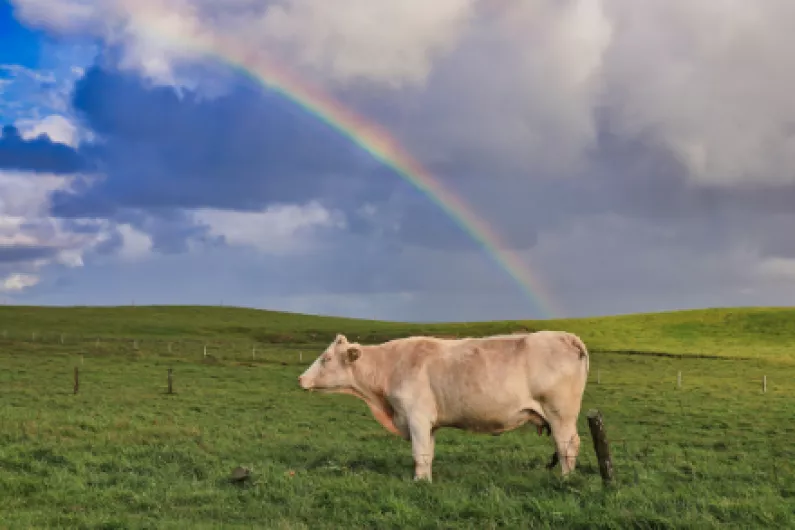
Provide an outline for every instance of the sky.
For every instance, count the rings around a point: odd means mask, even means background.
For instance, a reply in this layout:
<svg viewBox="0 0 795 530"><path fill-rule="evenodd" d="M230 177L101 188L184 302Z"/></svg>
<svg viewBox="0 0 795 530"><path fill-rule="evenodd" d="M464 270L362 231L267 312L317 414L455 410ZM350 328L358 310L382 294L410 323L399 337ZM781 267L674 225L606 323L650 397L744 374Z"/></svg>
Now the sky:
<svg viewBox="0 0 795 530"><path fill-rule="evenodd" d="M219 304L389 320L432 321L575 317L720 306L793 305L795 294L795 68L792 0L741 1L737 0L434 0L226 0L0 0L0 302L8 304L74 305ZM450 195L431 197L383 161L347 136L289 97L257 81L256 72L279 72L382 130ZM442 208L452 197L488 228L487 247ZM515 257L519 273L513 275L501 265L503 252ZM249 71L234 65L244 57Z"/></svg>

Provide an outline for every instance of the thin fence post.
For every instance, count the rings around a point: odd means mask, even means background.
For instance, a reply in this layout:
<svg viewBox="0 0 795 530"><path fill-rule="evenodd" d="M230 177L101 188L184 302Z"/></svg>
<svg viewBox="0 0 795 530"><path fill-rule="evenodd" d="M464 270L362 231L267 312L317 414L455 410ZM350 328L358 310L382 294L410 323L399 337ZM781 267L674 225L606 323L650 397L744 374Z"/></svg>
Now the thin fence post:
<svg viewBox="0 0 795 530"><path fill-rule="evenodd" d="M74 394L77 394L79 389L79 373L78 368L76 365L74 368Z"/></svg>
<svg viewBox="0 0 795 530"><path fill-rule="evenodd" d="M167 378L168 384L168 394L173 394L173 375L172 368L169 368L168 371L168 380Z"/></svg>
<svg viewBox="0 0 795 530"><path fill-rule="evenodd" d="M302 362L302 351L299 351L299 362Z"/></svg>
<svg viewBox="0 0 795 530"><path fill-rule="evenodd" d="M763 377L762 385L762 389L763 393L766 393L767 387L767 379L765 374Z"/></svg>
<svg viewBox="0 0 795 530"><path fill-rule="evenodd" d="M600 371L601 370L597 369L597 384L600 384Z"/></svg>
<svg viewBox="0 0 795 530"><path fill-rule="evenodd" d="M255 360L256 348L256 346L252 346L252 360Z"/></svg>
<svg viewBox="0 0 795 530"><path fill-rule="evenodd" d="M138 343L137 339L134 339L133 344L133 348L136 350L138 350Z"/></svg>
<svg viewBox="0 0 795 530"><path fill-rule="evenodd" d="M63 344L64 344L64 336L63 332L60 336L60 343Z"/></svg>
<svg viewBox="0 0 795 530"><path fill-rule="evenodd" d="M614 475L614 470L603 419L601 412L597 409L593 409L588 411L587 418L590 431L593 441L595 452L598 460L601 477L606 484L612 482Z"/></svg>
<svg viewBox="0 0 795 530"><path fill-rule="evenodd" d="M36 332L34 332L36 331L32 332L32 341L35 341L36 337Z"/></svg>
<svg viewBox="0 0 795 530"><path fill-rule="evenodd" d="M85 364L84 363L84 355L81 354L81 365Z"/></svg>
<svg viewBox="0 0 795 530"><path fill-rule="evenodd" d="M168 342L168 347L167 345L168 351L169 354L172 353L172 343L170 342Z"/></svg>
<svg viewBox="0 0 795 530"><path fill-rule="evenodd" d="M680 371L678 371L677 378L677 387L680 388L681 388L682 384L682 372Z"/></svg>
<svg viewBox="0 0 795 530"><path fill-rule="evenodd" d="M208 345L204 344L203 355L206 359L207 353L207 346Z"/></svg>

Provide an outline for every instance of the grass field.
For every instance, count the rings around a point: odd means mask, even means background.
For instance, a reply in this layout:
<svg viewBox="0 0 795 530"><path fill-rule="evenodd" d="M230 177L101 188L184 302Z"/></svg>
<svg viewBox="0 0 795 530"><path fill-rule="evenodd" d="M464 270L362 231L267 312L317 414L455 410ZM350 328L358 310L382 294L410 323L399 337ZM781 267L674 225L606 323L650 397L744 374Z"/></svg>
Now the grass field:
<svg viewBox="0 0 795 530"><path fill-rule="evenodd" d="M0 307L0 528L704 528L795 527L795 310L774 308L710 310L573 320L419 325L318 317L227 308L176 307L70 308ZM523 329L565 329L578 333L591 348L592 370L582 409L597 408L604 414L618 479L613 489L602 486L583 413L579 429L583 443L577 472L566 481L543 468L552 451L552 441L529 428L495 437L444 430L438 431L433 484L413 483L410 444L389 434L372 419L366 405L352 397L309 394L299 390L296 378L338 331L360 341L379 341L408 334L479 335ZM241 486L228 481L229 473L238 464L253 467L253 480ZM173 368L175 395L166 394L166 369ZM73 367L80 370L80 392L73 394ZM762 394L761 377L767 376L768 391ZM675 383L681 370L682 389Z"/></svg>

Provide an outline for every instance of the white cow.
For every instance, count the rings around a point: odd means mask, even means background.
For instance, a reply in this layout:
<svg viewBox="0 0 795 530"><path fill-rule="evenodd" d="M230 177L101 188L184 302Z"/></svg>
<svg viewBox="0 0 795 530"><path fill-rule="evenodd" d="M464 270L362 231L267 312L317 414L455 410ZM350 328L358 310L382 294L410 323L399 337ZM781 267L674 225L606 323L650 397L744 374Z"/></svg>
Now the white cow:
<svg viewBox="0 0 795 530"><path fill-rule="evenodd" d="M589 370L589 356L585 344L574 334L557 331L540 331L478 338L445 339L430 337L411 337L393 340L379 345L364 345L349 342L341 333L298 379L302 389L354 395L367 403L377 421L389 431L411 441L415 468L414 479L432 480L431 466L434 454L434 433L441 426L497 435L517 428L528 422L535 424L540 435L545 427L554 439L557 448L549 468L560 460L563 476L574 470L580 445L576 424Z"/></svg>

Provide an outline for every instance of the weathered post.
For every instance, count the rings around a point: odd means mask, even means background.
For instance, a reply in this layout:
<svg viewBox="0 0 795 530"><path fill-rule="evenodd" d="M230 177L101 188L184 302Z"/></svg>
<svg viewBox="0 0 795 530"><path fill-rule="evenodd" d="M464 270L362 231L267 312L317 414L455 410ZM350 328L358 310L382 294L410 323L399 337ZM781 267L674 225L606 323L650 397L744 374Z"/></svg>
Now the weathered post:
<svg viewBox="0 0 795 530"><path fill-rule="evenodd" d="M766 393L767 386L767 382L766 375L764 375L763 378L763 383L762 387L763 393Z"/></svg>
<svg viewBox="0 0 795 530"><path fill-rule="evenodd" d="M79 389L79 375L78 368L76 365L74 368L74 394L77 394Z"/></svg>
<svg viewBox="0 0 795 530"><path fill-rule="evenodd" d="M597 409L593 409L588 412L587 417L590 431L593 441L595 451L599 464L600 474L604 483L608 484L612 482L614 475L613 465L603 419L601 414Z"/></svg>
<svg viewBox="0 0 795 530"><path fill-rule="evenodd" d="M173 394L173 372L171 368L169 368L168 371L167 381L168 383L168 394Z"/></svg>
<svg viewBox="0 0 795 530"><path fill-rule="evenodd" d="M168 353L171 354L172 352L172 343L170 342L168 342L168 347L167 345Z"/></svg>
<svg viewBox="0 0 795 530"><path fill-rule="evenodd" d="M678 371L677 378L677 387L680 388L681 388L682 384L682 372L680 371Z"/></svg>
<svg viewBox="0 0 795 530"><path fill-rule="evenodd" d="M600 371L601 370L597 369L597 384L600 384Z"/></svg>

